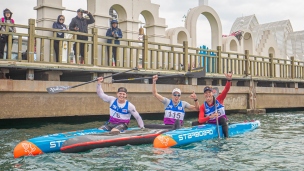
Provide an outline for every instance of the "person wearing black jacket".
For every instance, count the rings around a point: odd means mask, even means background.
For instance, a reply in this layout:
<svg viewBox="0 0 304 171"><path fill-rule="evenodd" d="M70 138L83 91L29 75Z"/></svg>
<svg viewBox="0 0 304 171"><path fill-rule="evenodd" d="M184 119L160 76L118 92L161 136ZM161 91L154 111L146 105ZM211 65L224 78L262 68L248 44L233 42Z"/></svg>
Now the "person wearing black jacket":
<svg viewBox="0 0 304 171"><path fill-rule="evenodd" d="M89 11L86 11L82 9L78 9L77 12L77 16L73 18L70 24L69 25L69 30L74 31L80 31L78 32L88 33L88 24L92 24L96 21L95 20L92 15ZM83 63L84 61L84 43L80 43L80 54L81 56L80 63ZM86 36L81 35L77 35L77 39L80 40L88 40L88 37ZM87 14L89 17L89 19L85 19L83 16L83 13ZM74 56L76 53L76 42L73 47L74 52Z"/></svg>
<svg viewBox="0 0 304 171"><path fill-rule="evenodd" d="M67 30L67 28L65 24L64 23L65 19L64 15L59 15L57 19L57 22L54 22L52 28L57 29L63 30ZM56 40L54 42L54 48L56 56L56 62L62 62L60 61L59 60L59 42L60 41ZM57 37L60 38L64 38L64 33L58 32L57 33Z"/></svg>
<svg viewBox="0 0 304 171"><path fill-rule="evenodd" d="M114 43L115 44L119 45L120 44L120 40L117 39L124 37L123 36L122 32L120 28L118 28L118 21L116 20L112 20L111 23L111 27L107 30L106 35L106 36L115 38ZM116 57L117 47L113 46L112 49L112 56L113 60L112 63L113 63L112 65L115 66L116 62ZM107 45L108 61L110 62L110 58L111 58L109 55L110 49L109 51L110 47L108 46ZM112 43L112 39L108 39L107 42L108 43ZM111 64L109 62L109 66L111 66Z"/></svg>

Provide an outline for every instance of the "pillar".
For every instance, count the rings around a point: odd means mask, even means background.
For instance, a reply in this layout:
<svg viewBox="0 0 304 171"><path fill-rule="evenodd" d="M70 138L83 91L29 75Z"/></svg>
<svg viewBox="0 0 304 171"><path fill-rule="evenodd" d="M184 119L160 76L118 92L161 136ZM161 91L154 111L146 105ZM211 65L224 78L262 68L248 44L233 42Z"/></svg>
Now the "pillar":
<svg viewBox="0 0 304 171"><path fill-rule="evenodd" d="M209 85L207 86L212 85L213 79L205 79L206 83L206 85Z"/></svg>
<svg viewBox="0 0 304 171"><path fill-rule="evenodd" d="M63 73L62 71L48 71L44 73L45 77L44 81L45 80L50 81L60 81L60 75L64 74Z"/></svg>
<svg viewBox="0 0 304 171"><path fill-rule="evenodd" d="M34 80L34 70L32 69L28 69L26 72L26 80L32 80L30 81Z"/></svg>
<svg viewBox="0 0 304 171"><path fill-rule="evenodd" d="M289 83L290 88L296 88L297 90L298 86L298 83L292 82L293 83Z"/></svg>
<svg viewBox="0 0 304 171"><path fill-rule="evenodd" d="M232 86L237 86L238 81L236 80L232 80L231 83Z"/></svg>
<svg viewBox="0 0 304 171"><path fill-rule="evenodd" d="M33 8L37 11L37 20L36 18L37 27L41 27L52 28L53 22L57 21L58 15L62 14L62 12L65 8L62 5L62 0L55 0L49 1L41 0L37 0L37 6ZM45 47L43 52L45 61L50 61L50 41L45 41L44 44ZM41 41L38 38L36 44L37 46L36 50L37 60L40 60L40 46L39 46ZM53 36L53 33L48 31L36 31L36 34L44 36ZM55 52L53 52L53 57L55 57ZM71 21L66 21L65 25L66 24Z"/></svg>
<svg viewBox="0 0 304 171"><path fill-rule="evenodd" d="M197 85L197 78L188 78L188 85Z"/></svg>
<svg viewBox="0 0 304 171"><path fill-rule="evenodd" d="M108 77L110 78L105 78L103 82L106 83L112 83L112 81L113 77ZM106 77L112 75L112 73L103 73L98 76Z"/></svg>
<svg viewBox="0 0 304 171"><path fill-rule="evenodd" d="M6 74L9 73L9 69L1 68L0 71L0 79L7 79Z"/></svg>

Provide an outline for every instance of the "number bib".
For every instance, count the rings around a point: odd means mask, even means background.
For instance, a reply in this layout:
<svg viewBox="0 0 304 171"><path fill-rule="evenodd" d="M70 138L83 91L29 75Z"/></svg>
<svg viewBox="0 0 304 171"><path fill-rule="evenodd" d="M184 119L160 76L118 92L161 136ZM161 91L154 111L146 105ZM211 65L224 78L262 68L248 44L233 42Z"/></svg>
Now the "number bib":
<svg viewBox="0 0 304 171"><path fill-rule="evenodd" d="M179 119L181 122L182 125L183 121L185 113L184 109L182 105L182 104L181 100L177 106L173 106L175 105L173 103L171 99L170 102L168 106L166 107L165 112L164 120L164 124L170 125L174 124L176 119Z"/></svg>
<svg viewBox="0 0 304 171"><path fill-rule="evenodd" d="M178 112L167 110L165 112L165 118L169 118L183 120L184 119L184 115L186 114L179 112Z"/></svg>
<svg viewBox="0 0 304 171"><path fill-rule="evenodd" d="M127 125L130 121L131 115L128 110L128 104L129 104L127 100L125 106L121 108L118 106L117 99L116 99L110 107L110 118L109 122L115 124L126 123Z"/></svg>

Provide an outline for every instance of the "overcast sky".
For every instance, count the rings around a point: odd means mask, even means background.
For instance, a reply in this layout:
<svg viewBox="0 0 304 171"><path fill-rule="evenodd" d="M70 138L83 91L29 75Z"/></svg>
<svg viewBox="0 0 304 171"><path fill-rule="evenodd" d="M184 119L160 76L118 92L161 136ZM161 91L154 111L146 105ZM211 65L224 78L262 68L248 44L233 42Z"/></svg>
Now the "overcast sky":
<svg viewBox="0 0 304 171"><path fill-rule="evenodd" d="M288 19L290 20L294 31L304 30L303 20L304 22L304 12L303 8L304 4L304 0L274 0L270 1L264 0L209 0L209 5L217 12L220 17L223 29L223 34L229 34L232 25L237 17L245 16L255 14L260 24ZM198 6L198 0L150 0L154 3L160 5L160 17L166 19L166 25L170 28L184 26L183 19L183 15L187 14L188 9ZM14 12L13 17L16 23L21 24L27 24L29 18L36 18L36 11L32 8L37 5L37 0L2 0L0 4L1 8L9 8ZM200 46L202 44L210 46L211 43L210 38L210 26L205 17L202 14L199 18L197 25L198 35L197 41ZM69 9L76 10L79 8L86 8L87 6L86 0L63 0L63 6ZM70 22L72 17L73 17L77 14L73 12L64 11L63 13L66 17L66 25Z"/></svg>

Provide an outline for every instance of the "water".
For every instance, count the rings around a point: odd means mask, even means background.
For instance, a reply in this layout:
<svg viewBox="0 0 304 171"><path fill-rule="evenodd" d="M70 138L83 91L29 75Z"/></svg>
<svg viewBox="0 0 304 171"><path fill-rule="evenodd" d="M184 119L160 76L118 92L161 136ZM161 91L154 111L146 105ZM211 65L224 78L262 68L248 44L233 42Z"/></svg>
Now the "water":
<svg viewBox="0 0 304 171"><path fill-rule="evenodd" d="M64 170L88 170L92 171L103 170L186 170L304 170L304 112L293 112L291 113L271 113L264 115L240 115L236 114L228 116L231 122L241 122L245 120L260 120L262 124L260 128L251 132L231 138L228 140L211 140L190 144L181 148L159 149L153 148L151 144L135 146L128 145L121 147L113 147L93 150L88 152L71 154L63 153L52 153L34 157L26 157L14 159L12 152L16 144L23 140L42 135L53 133L97 127L105 122L93 122L67 123L49 122L39 123L35 122L31 123L15 123L15 128L5 129L0 129L0 170ZM188 127L192 121L196 118L188 118L185 123ZM150 120L145 123L161 123L160 119L156 121ZM131 125L135 126L136 124L133 120Z"/></svg>

